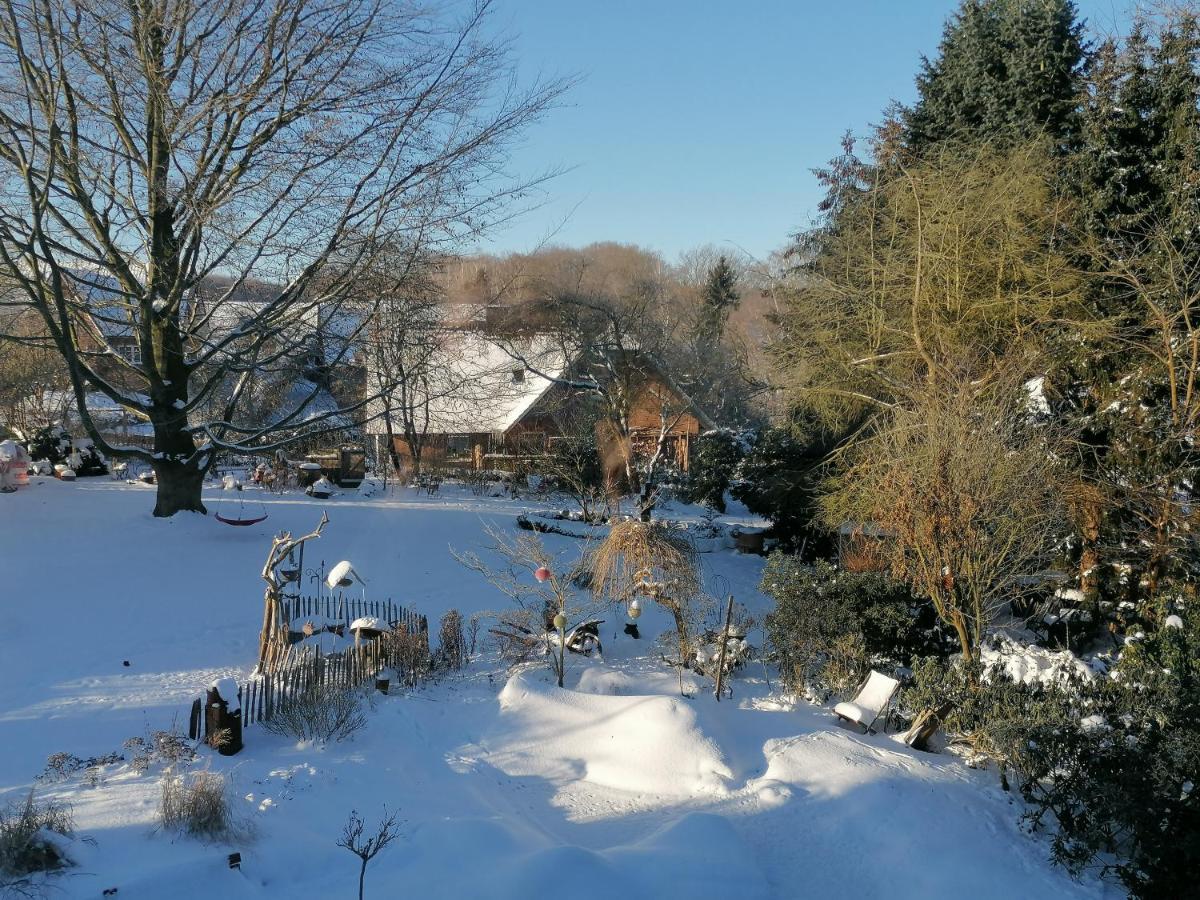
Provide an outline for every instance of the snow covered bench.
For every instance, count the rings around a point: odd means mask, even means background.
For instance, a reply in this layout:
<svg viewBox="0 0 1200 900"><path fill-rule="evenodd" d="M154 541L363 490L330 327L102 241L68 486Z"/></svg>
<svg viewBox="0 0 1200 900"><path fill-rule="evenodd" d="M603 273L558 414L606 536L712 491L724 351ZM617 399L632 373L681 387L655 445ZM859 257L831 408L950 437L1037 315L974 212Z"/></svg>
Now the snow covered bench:
<svg viewBox="0 0 1200 900"><path fill-rule="evenodd" d="M899 686L899 681L872 670L866 681L858 692L853 701L840 703L835 706L833 712L839 718L863 727L865 733L870 733L873 725L890 703Z"/></svg>

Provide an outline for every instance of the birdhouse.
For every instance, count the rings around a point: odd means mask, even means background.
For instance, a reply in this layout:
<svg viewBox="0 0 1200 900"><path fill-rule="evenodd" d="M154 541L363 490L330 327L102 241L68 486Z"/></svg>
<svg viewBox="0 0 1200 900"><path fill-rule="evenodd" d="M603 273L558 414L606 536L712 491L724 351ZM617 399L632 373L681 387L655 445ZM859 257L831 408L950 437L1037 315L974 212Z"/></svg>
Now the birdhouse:
<svg viewBox="0 0 1200 900"><path fill-rule="evenodd" d="M356 646L364 640L374 640L381 636L387 629L386 623L375 617L360 617L352 622L349 627L351 632L354 635Z"/></svg>
<svg viewBox="0 0 1200 900"><path fill-rule="evenodd" d="M330 589L349 586L356 580L365 585L365 582L354 569L349 560L343 560L334 566L327 575L326 582Z"/></svg>

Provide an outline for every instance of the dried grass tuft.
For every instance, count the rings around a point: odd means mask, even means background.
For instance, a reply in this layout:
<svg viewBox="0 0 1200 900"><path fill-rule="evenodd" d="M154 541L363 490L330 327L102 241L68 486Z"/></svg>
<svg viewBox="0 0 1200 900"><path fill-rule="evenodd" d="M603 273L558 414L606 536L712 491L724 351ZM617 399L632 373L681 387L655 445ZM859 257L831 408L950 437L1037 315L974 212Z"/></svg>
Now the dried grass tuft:
<svg viewBox="0 0 1200 900"><path fill-rule="evenodd" d="M41 802L36 801L31 790L22 801L12 803L0 811L0 896L7 892L19 896L31 883L27 878L35 873L56 871L72 864L55 836L68 837L73 833L73 821L69 807L50 800Z"/></svg>
<svg viewBox="0 0 1200 900"><path fill-rule="evenodd" d="M591 554L590 567L592 574L591 588L595 596L621 601L639 592L651 594L663 593L676 598L690 598L699 592L700 585L697 553L690 539L661 523L626 520L613 523L608 535ZM656 591L645 590L651 586L662 586Z"/></svg>
<svg viewBox="0 0 1200 900"><path fill-rule="evenodd" d="M182 774L169 770L162 777L162 789L158 814L160 822L164 828L207 840L226 840L238 837L241 831L236 825L229 797L228 783L224 775L209 771L201 771Z"/></svg>

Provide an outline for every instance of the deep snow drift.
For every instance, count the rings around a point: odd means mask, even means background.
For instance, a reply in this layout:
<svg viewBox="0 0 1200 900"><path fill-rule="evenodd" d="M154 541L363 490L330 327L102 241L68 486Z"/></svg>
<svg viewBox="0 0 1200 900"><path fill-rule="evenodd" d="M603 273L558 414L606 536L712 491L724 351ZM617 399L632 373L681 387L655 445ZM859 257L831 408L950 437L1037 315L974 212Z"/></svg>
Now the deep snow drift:
<svg viewBox="0 0 1200 900"><path fill-rule="evenodd" d="M1019 808L987 773L972 771L952 757L916 753L886 735L861 736L838 726L827 710L781 698L757 661L735 680L733 701L718 704L695 683L695 698L680 698L675 674L662 666L651 640L624 637L619 610L603 615L604 660L568 659L567 689L558 689L542 666L511 674L486 653L467 669L413 694L375 697L367 727L348 742L315 748L247 728L244 752L227 759L203 750L197 766L230 773L240 818L254 832L233 846L208 845L155 830L160 768L138 775L122 762L105 767L97 787L80 778L40 785L37 792L72 803L80 837L70 849L79 866L53 881L60 897L95 897L115 886L121 898L351 897L356 889L357 859L334 844L351 808L373 825L385 808L400 811L404 835L370 864L366 896L633 898L825 897L848 891L863 897L1096 897L1119 892L1091 882L1078 885L1047 863L1045 845L1019 833ZM153 489L96 480L65 484L37 478L29 489L0 498L0 562L4 629L0 672L0 801L23 795L55 751L87 757L121 750L124 739L168 726L214 677L245 675L253 661L261 615L261 568L272 534L281 528L307 532L326 508L331 522L305 564L350 560L367 582L367 597L397 599L436 620L450 607L469 613L506 607L506 599L451 558L449 548L481 550L484 521L511 530L514 516L537 504L477 497L445 486L443 496L339 497L321 503L298 496L262 497L270 518L259 526L233 529L199 516L152 519ZM716 591L731 591L761 617L767 603L756 590L762 560L724 551L703 555L706 580ZM667 628L667 618L649 607L640 622L646 639ZM565 555L579 553L579 541L548 535L546 544ZM215 489L205 496L211 510L230 496ZM225 864L232 849L243 854L240 872Z"/></svg>

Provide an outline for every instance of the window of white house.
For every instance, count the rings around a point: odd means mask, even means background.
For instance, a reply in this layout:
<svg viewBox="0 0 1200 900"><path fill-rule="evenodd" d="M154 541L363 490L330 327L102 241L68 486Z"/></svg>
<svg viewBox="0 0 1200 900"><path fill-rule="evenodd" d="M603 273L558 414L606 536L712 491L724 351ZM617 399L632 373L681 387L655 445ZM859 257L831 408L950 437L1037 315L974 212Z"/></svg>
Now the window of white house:
<svg viewBox="0 0 1200 900"><path fill-rule="evenodd" d="M131 364L136 365L140 365L142 361L140 346L135 341L118 345L114 349Z"/></svg>
<svg viewBox="0 0 1200 900"><path fill-rule="evenodd" d="M512 369L512 383L522 383L525 379L525 371L524 367L519 366Z"/></svg>

